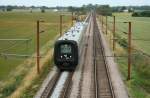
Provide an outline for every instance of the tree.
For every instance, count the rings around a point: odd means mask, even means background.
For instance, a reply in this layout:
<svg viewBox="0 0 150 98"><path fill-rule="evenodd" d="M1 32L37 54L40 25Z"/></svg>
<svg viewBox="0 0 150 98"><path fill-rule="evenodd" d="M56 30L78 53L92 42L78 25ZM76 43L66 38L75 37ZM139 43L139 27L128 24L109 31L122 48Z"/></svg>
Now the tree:
<svg viewBox="0 0 150 98"><path fill-rule="evenodd" d="M13 9L13 7L11 6L7 6L6 9L6 11L12 11Z"/></svg>
<svg viewBox="0 0 150 98"><path fill-rule="evenodd" d="M45 9L41 9L41 13L45 13Z"/></svg>
<svg viewBox="0 0 150 98"><path fill-rule="evenodd" d="M44 6L42 7L41 8L41 13L45 13L45 11L46 7Z"/></svg>
<svg viewBox="0 0 150 98"><path fill-rule="evenodd" d="M140 15L136 12L135 12L131 15L134 17L136 17Z"/></svg>
<svg viewBox="0 0 150 98"><path fill-rule="evenodd" d="M68 11L73 12L74 10L75 9L71 6L69 6L68 9Z"/></svg>
<svg viewBox="0 0 150 98"><path fill-rule="evenodd" d="M121 6L121 11L128 9L124 6L122 8Z"/></svg>
<svg viewBox="0 0 150 98"><path fill-rule="evenodd" d="M109 5L101 5L96 7L96 11L98 14L110 16L112 15L112 10Z"/></svg>

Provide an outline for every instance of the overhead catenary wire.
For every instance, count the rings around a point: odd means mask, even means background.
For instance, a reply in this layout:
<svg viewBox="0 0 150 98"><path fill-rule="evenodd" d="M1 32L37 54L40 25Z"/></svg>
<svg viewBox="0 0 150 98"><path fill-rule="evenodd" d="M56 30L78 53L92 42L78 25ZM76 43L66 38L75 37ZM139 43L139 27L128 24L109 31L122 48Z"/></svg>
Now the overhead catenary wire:
<svg viewBox="0 0 150 98"><path fill-rule="evenodd" d="M31 56L29 55L24 54L24 55L18 53L18 50L17 52L18 54L13 53L11 52L10 54L10 51L12 51L16 48L14 47L21 47L19 46L24 45L25 42L26 44L26 48L20 48L19 48L19 52L20 50L21 49L21 52L29 49L29 45L28 45L31 40L34 39L34 33L30 33L30 35L22 38L23 37L19 38L12 38L0 39L0 41L5 41L9 42L9 41L12 43L8 44L10 45L5 48L1 48L0 51L0 56L5 56L3 55L7 56L11 56L24 57Z"/></svg>
<svg viewBox="0 0 150 98"><path fill-rule="evenodd" d="M15 38L17 39L0 39L0 41L29 41L31 39L19 39Z"/></svg>
<svg viewBox="0 0 150 98"><path fill-rule="evenodd" d="M31 34L25 38L21 39L10 39L11 42L14 41L16 42L12 44L8 47L6 48L4 48L4 49L0 51L0 56L6 58L10 57L9 58L15 57L15 58L19 57L23 58L32 57L30 55L22 54L9 53L8 51L15 48L16 47L17 47L23 44L23 43L27 43L28 45L28 42L32 40L32 38L33 34ZM10 40L8 39L3 39L0 41L5 41ZM23 51L26 51L24 49L23 47ZM27 45L25 46L27 47ZM27 49L29 48L25 48ZM18 43L18 41L19 41L19 42Z"/></svg>
<svg viewBox="0 0 150 98"><path fill-rule="evenodd" d="M138 38L135 38L131 40L134 40L139 41L137 40L142 41L150 41L150 39Z"/></svg>
<svg viewBox="0 0 150 98"><path fill-rule="evenodd" d="M38 57L30 55L24 54L19 54L7 53L0 53L0 57L11 58L30 58L28 57L32 58L36 58ZM40 56L40 58L44 58L44 56Z"/></svg>
<svg viewBox="0 0 150 98"><path fill-rule="evenodd" d="M28 54L24 54L18 53L18 50L17 53L9 52L11 51L8 51L13 49L13 51L15 47L18 47L25 44L23 43L26 43L26 48L20 48L19 51L19 52L23 52L26 50L24 49L28 50L29 49L29 45L28 45L31 40L34 39L34 33L29 33L31 34L23 38L14 38L10 39L12 38L1 39L0 41L7 41L16 42L14 43L13 43L6 48L1 49L0 52L0 56L4 56L2 57L6 56L5 57L7 56L7 58L10 57L12 58L13 57L17 58L15 57L21 57L25 58L26 57L30 57L30 56L29 52ZM42 33L41 31L40 33Z"/></svg>
<svg viewBox="0 0 150 98"><path fill-rule="evenodd" d="M133 48L132 49L137 51L141 53L146 56L150 57L150 54L146 53L143 51L139 49Z"/></svg>
<svg viewBox="0 0 150 98"><path fill-rule="evenodd" d="M12 45L7 48L4 49L0 51L1 52L5 52L15 47L22 45L24 43L26 43L26 41L24 41L20 43L16 42Z"/></svg>
<svg viewBox="0 0 150 98"><path fill-rule="evenodd" d="M0 41L16 41L16 42L11 44L11 45L6 48L0 50L0 52L5 52L9 50L22 44L23 43L31 41L32 39L33 34L30 34L30 35L26 37L21 39L22 38L15 38L13 39L9 38L5 39L0 39ZM18 40L20 42L21 40L21 43L18 43Z"/></svg>

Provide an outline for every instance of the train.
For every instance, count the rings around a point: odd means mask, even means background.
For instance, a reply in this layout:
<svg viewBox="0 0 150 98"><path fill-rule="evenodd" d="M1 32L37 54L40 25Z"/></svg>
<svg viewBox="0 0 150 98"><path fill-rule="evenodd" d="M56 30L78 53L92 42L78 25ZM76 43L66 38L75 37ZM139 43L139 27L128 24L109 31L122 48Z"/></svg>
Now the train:
<svg viewBox="0 0 150 98"><path fill-rule="evenodd" d="M81 49L82 44L81 46L81 44L83 39L83 35L87 27L87 17L84 22L76 22L73 27L72 27L59 38L55 43L54 48L54 62L58 69L62 70L66 70L70 71L75 69L79 62L80 56L79 56Z"/></svg>

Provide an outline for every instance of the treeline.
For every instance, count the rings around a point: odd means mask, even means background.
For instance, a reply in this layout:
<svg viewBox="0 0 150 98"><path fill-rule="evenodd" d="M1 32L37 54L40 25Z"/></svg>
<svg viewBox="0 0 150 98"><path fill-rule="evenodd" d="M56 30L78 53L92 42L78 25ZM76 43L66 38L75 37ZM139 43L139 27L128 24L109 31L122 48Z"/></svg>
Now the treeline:
<svg viewBox="0 0 150 98"><path fill-rule="evenodd" d="M89 5L84 5L81 7L73 7L71 6L67 7L63 7L59 6L53 7L39 6L41 7L33 6L28 7L24 6L9 6L11 5L5 6L0 6L0 10L5 11L12 11L14 9L26 9L31 10L32 13L32 10L37 9L41 9L41 12L45 12L46 9L57 9L58 11L63 10L73 12L77 14L85 14L90 11L93 10L95 10L98 14L107 15L111 16L113 12L133 12L132 16L137 17L150 17L150 6L119 6L111 7L108 5L101 5L95 4L97 5L87 4Z"/></svg>
<svg viewBox="0 0 150 98"><path fill-rule="evenodd" d="M3 12L8 11L13 11L15 9L20 9L27 10L31 10L34 9L32 10L36 9L40 9L44 11L46 9L68 9L65 7L53 7L39 6L28 6L30 7L24 6L13 6L9 5L7 6L0 6L0 10L5 11Z"/></svg>
<svg viewBox="0 0 150 98"><path fill-rule="evenodd" d="M124 10L129 10L129 12L133 11L133 12L137 10L142 10L140 11L146 10L150 10L150 6L114 6L116 7L111 7L114 13L115 12L120 12Z"/></svg>
<svg viewBox="0 0 150 98"><path fill-rule="evenodd" d="M150 6L128 6L131 8L138 10L150 10Z"/></svg>
<svg viewBox="0 0 150 98"><path fill-rule="evenodd" d="M32 13L32 10L37 9L41 9L41 12L45 12L46 9L50 9L54 10L52 9L57 9L58 11L63 10L77 13L78 14L85 14L90 11L92 10L96 10L97 13L104 15L110 15L112 14L112 10L110 6L108 5L101 5L95 4L97 5L87 4L89 5L84 5L81 7L73 7L71 6L67 7L63 7L59 6L53 7L39 6L41 7L33 6L28 7L26 6L9 6L11 5L5 6L0 6L0 10L5 11L3 12L7 11L11 11L15 9L20 9L31 10Z"/></svg>
<svg viewBox="0 0 150 98"><path fill-rule="evenodd" d="M53 7L41 6L20 6L14 5L16 6L9 5L7 6L0 6L0 9L12 8L13 9L25 9L34 8L32 9L41 8L50 9L54 9L58 7Z"/></svg>
<svg viewBox="0 0 150 98"><path fill-rule="evenodd" d="M71 7L72 6L68 7L64 7L58 6L54 7L40 6L27 6L29 7L25 6L20 6L14 5L16 6L9 5L7 6L0 6L0 9L4 9L8 8L15 9L25 9L34 8L32 9L36 8L40 8L51 9L66 9ZM150 10L150 6L113 6L115 7L110 7L112 11L118 11L127 9L140 10ZM108 5L101 5L95 4L97 5L87 4L89 5L84 5L81 7L72 7L77 9L76 10L82 9L82 11L85 7L86 9L87 10L88 10L92 8L101 8L99 7L104 8L106 8L110 6Z"/></svg>
<svg viewBox="0 0 150 98"><path fill-rule="evenodd" d="M94 10L99 14L106 15L110 15L108 16L112 15L113 12L131 12L136 14L136 16L141 16L139 17L144 16L149 16L150 6L119 6L111 7L108 5L101 5L95 4L97 5L87 4L89 5L84 5L81 7L70 7L72 6L68 7L69 11L72 11L77 12L81 14L86 14L84 13L91 11L89 10ZM138 11L139 11L141 12L137 14L138 13L134 13ZM135 16L134 14L133 16Z"/></svg>
<svg viewBox="0 0 150 98"><path fill-rule="evenodd" d="M72 12L75 12L79 14L85 14L90 11L95 10L98 14L107 15L112 15L112 10L110 6L108 5L99 5L95 4L97 5L87 4L89 5L84 5L81 7L71 7L73 6L68 7L68 10Z"/></svg>

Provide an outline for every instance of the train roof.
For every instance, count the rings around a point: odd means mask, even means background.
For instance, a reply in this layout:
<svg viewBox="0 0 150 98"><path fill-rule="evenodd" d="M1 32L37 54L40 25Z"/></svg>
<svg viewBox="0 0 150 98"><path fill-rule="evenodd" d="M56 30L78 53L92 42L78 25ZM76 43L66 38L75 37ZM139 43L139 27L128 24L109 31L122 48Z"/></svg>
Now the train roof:
<svg viewBox="0 0 150 98"><path fill-rule="evenodd" d="M59 40L73 40L77 42L78 42L81 36L85 26L87 23L85 22L76 22L78 23L74 23L76 24L68 30L63 36L58 39Z"/></svg>

